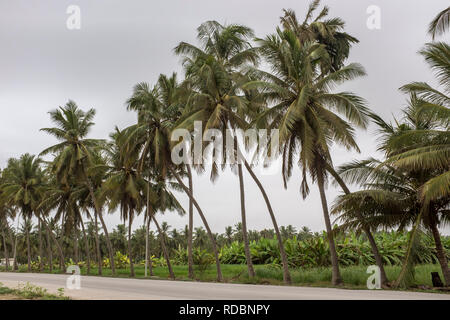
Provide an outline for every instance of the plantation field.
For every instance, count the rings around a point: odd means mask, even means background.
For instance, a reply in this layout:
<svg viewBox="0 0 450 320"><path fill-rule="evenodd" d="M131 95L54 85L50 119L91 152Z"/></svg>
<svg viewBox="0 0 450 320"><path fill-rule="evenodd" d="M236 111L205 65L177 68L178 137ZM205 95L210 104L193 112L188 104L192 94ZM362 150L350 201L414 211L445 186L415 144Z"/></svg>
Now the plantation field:
<svg viewBox="0 0 450 320"><path fill-rule="evenodd" d="M283 285L283 275L281 269L268 265L255 265L256 276L252 281L247 274L246 265L221 265L225 283L245 283ZM331 267L319 267L321 268L295 269L291 269L292 284L299 286L310 286L331 287ZM354 289L365 289L368 276L366 272L368 266L349 266L341 268L342 276L346 287ZM438 264L422 264L415 267L415 275L416 283L422 286L432 287L431 276L430 272L439 272L442 280L442 274ZM214 266L209 266L203 273L196 270L196 280L209 282L216 280L216 271ZM173 269L177 280L182 280L191 281L188 277L188 265L174 265ZM169 275L166 267L154 267L153 270L154 275L151 279L168 279ZM386 266L386 272L389 280L393 280L397 278L400 272L401 266ZM144 266L140 265L135 265L136 278L144 279ZM129 268L116 269L117 277L129 278ZM103 268L103 276L111 276L111 269ZM26 266L19 266L19 272L27 272ZM98 269L91 269L90 275L98 275ZM86 268L82 267L81 274L86 275ZM54 270L53 273L58 273L58 270ZM43 272L49 272L48 269Z"/></svg>

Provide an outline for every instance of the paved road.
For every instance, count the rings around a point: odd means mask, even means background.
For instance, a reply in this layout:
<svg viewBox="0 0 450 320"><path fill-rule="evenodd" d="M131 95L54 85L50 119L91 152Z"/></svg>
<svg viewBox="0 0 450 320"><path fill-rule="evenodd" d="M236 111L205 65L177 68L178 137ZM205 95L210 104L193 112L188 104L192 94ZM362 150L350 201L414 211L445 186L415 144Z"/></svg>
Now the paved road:
<svg viewBox="0 0 450 320"><path fill-rule="evenodd" d="M209 283L179 281L132 279L85 276L81 276L81 289L77 290L65 289L65 294L75 299L134 299L144 300L157 299L197 299L254 300L275 299L289 300L294 299L322 299L326 300L335 299L403 299L443 299L450 300L450 294L438 294L376 290L352 290L328 288L294 287L259 285ZM28 282L46 288L51 292L56 293L58 288L65 288L68 275L62 275L30 273L10 273L0 272L0 282L11 288L17 287L19 283L24 283Z"/></svg>

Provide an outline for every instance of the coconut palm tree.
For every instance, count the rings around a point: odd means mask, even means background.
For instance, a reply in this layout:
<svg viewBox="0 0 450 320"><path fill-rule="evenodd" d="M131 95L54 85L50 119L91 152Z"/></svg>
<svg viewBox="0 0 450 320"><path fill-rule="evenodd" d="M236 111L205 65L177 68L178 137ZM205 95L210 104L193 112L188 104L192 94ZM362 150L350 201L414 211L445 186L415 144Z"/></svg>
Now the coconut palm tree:
<svg viewBox="0 0 450 320"><path fill-rule="evenodd" d="M2 197L3 192L1 188L4 182L4 171L0 170L0 227L3 240L4 253L6 261L6 271L8 271L10 264L9 256L10 252L8 249L8 241L11 246L11 250L13 254L13 264L12 269L14 272L17 268L17 264L15 261L15 249L16 245L13 237L11 228L9 224L8 219L15 219L15 212L12 206L7 204L8 200Z"/></svg>
<svg viewBox="0 0 450 320"><path fill-rule="evenodd" d="M144 205L144 192L146 188L146 183L142 176L138 173L137 169L139 157L139 149L135 147L135 144L129 142L126 130L121 131L116 127L116 131L110 136L113 140L106 149L106 153L109 159L110 164L108 173L102 187L103 193L108 199L110 213L114 211L120 206L120 214L123 221L128 220L128 254L130 261L130 276L135 277L131 239L132 222L135 214L140 212Z"/></svg>
<svg viewBox="0 0 450 320"><path fill-rule="evenodd" d="M439 223L447 220L442 217L438 218L435 214L427 215L428 211L433 211L433 204L448 200L450 196L450 145L449 141L450 107L450 100L448 96L450 92L450 46L445 42L427 43L424 48L419 52L425 59L434 73L441 88L434 88L427 83L415 82L405 85L401 89L414 97L413 108L408 110L407 117L410 123L414 125L414 130L406 130L387 139L386 144L387 162L392 165L408 171L428 172L428 180L421 185L419 195L424 207L424 215L429 217L428 225L431 229L436 245L440 262L446 283L450 283L450 272L445 255L443 253L438 227ZM448 24L448 11L447 13L447 26Z"/></svg>
<svg viewBox="0 0 450 320"><path fill-rule="evenodd" d="M330 58L331 63L325 67L332 71L336 71L343 67L346 59L348 58L352 44L360 42L356 38L344 32L345 23L340 17L325 19L328 15L329 10L328 6L324 6L317 16L313 18L315 12L318 8L320 4L320 0L314 0L309 6L303 22L298 20L294 11L289 9L284 11L284 15L280 18L283 29L293 31L299 40L301 44L311 42L316 42L324 45L327 52Z"/></svg>
<svg viewBox="0 0 450 320"><path fill-rule="evenodd" d="M203 212L195 199L189 189L182 181L181 175L184 171L179 167L175 166L171 158L172 141L171 140L171 132L173 125L174 114L176 114L177 110L163 104L159 99L159 94L158 87L151 89L147 83L140 83L134 87L133 95L128 102L128 109L138 111L138 122L136 125L129 127L130 133L130 137L136 135L137 144L142 145L142 150L141 163L148 163L151 168L157 172L159 176L158 181L163 181L175 178L177 182L193 203L199 214L211 240L216 263L218 282L223 280L216 243ZM149 217L152 214L148 212Z"/></svg>
<svg viewBox="0 0 450 320"><path fill-rule="evenodd" d="M9 159L7 167L3 173L3 183L1 187L2 191L2 202L7 203L19 209L24 220L24 225L31 224L31 219L37 212L37 208L41 200L43 183L43 174L40 166L41 160L33 155L27 154L22 155L19 159ZM29 228L25 228L26 232L27 253L28 263L28 271L31 271L31 258L30 235Z"/></svg>
<svg viewBox="0 0 450 320"><path fill-rule="evenodd" d="M350 228L357 227L361 219L355 219L355 212L360 212L366 216L365 220L374 228L383 227L388 228L396 226L402 228L412 226L407 253L400 277L395 281L394 285L407 284L411 279L412 263L414 240L417 231L422 227L431 231L436 245L436 254L446 282L448 283L449 271L445 252L443 248L437 226L445 224L449 220L448 212L449 196L444 196L427 200L421 196L425 183L435 177L441 175L442 171L438 166L431 168L427 166L408 166L397 160L396 155L402 155L409 149L414 149L423 145L433 146L436 136L430 134L439 123L435 121L433 114L423 112L423 101L411 94L409 105L404 111L404 117L402 122L396 120L396 126L387 123L379 117L373 116L380 129L381 141L379 148L388 157L386 161L380 161L373 159L352 162L339 168L339 173L347 182L359 184L366 189L340 197L336 203L333 211L341 214L340 218L345 221L345 225Z"/></svg>
<svg viewBox="0 0 450 320"><path fill-rule="evenodd" d="M85 112L78 108L75 102L70 101L63 107L49 112L52 121L57 126L50 128L42 128L41 130L55 137L59 143L42 151L40 155L54 154L55 156L51 170L60 184L67 184L73 180L83 184L88 188L90 196L94 205L96 213L100 220L105 234L111 265L113 275L115 275L114 254L104 218L103 219L102 208L97 198L89 168L92 167L94 155L101 147L104 142L102 140L86 138L90 130L94 124L92 121L95 115L95 110L91 109Z"/></svg>
<svg viewBox="0 0 450 320"><path fill-rule="evenodd" d="M176 54L182 55L186 76L185 82L191 89L185 111L178 122L177 127L193 130L194 121L201 121L203 125L203 134L209 129L216 129L222 132L224 138L227 129L244 129L248 128L247 118L249 114L249 107L253 102L248 100L252 95L242 90L242 86L249 78L240 71L251 65L255 66L259 59L255 49L251 47L249 40L253 35L253 31L247 27L233 24L224 26L215 21L207 21L198 28L198 38L201 44L200 48L188 43L182 42L174 49ZM237 160L237 167L240 190L242 231L248 272L250 277L254 277L255 274L251 258L247 230L245 207L245 192L242 171L242 163L244 165L262 193L275 229L278 230L272 208L265 190L240 151L237 142L237 133L234 134ZM279 243L282 259L285 282L290 283L290 276L283 243L280 235ZM213 160L211 174L211 181L217 177L217 163ZM224 148L222 152L222 168L224 168L228 155Z"/></svg>
<svg viewBox="0 0 450 320"><path fill-rule="evenodd" d="M295 33L289 29L283 30L277 28L276 34L270 35L263 39L257 39L259 50L270 66L272 73L256 70L252 70L260 80L247 83L244 87L256 87L263 90L267 100L274 105L262 113L256 121L254 125L279 129L281 146L280 150L283 158L282 173L285 186L291 174L296 157L303 174L301 189L304 198L310 193L307 178L308 171L312 180L317 182L320 194L330 248L332 267L332 284L339 284L341 280L333 235L325 192L325 186L328 178L327 169L333 166L329 147L331 143L339 144L349 149L359 150L354 138L353 126L366 128L368 110L362 98L350 92L332 92L331 89L343 82L364 75L364 69L358 64L352 63L333 72L326 71L322 66L330 62L328 53L324 45L316 42L307 42L301 43Z"/></svg>

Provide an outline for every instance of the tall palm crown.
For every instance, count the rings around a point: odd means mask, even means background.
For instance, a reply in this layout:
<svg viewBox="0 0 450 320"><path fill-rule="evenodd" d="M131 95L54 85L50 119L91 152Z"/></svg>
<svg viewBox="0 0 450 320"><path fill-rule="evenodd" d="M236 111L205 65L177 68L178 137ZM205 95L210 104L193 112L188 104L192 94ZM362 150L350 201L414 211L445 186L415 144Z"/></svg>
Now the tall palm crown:
<svg viewBox="0 0 450 320"><path fill-rule="evenodd" d="M133 212L140 211L144 205L143 195L146 189L146 185L143 177L139 175L137 168L139 156L139 151L133 143L128 143L127 130L121 131L116 128L116 131L110 135L113 141L107 145L105 152L110 164L108 167L109 171L103 184L102 188L103 194L107 196L110 210L113 211L120 205L121 218L125 220L129 219Z"/></svg>
<svg viewBox="0 0 450 320"><path fill-rule="evenodd" d="M148 163L153 168L159 172L163 178L168 174L167 169L167 164L171 162L171 131L179 111L175 102L175 89L177 85L176 76L174 73L171 78L161 75L157 85L152 88L146 82L139 83L134 87L132 96L127 101L127 106L128 110L137 111L138 123L127 128L129 140L132 139L132 144L141 149L141 156L139 166L141 173L144 169L144 163Z"/></svg>
<svg viewBox="0 0 450 320"><path fill-rule="evenodd" d="M353 63L343 67L337 71L328 73L322 69L323 63L329 61L329 56L323 45L315 42L301 42L292 30L282 30L278 28L277 33L258 40L260 53L265 57L271 68L272 73L259 70L253 70L262 80L247 83L245 87L257 87L262 89L267 101L273 104L254 122L258 126L280 129L281 150L283 157L283 177L285 184L291 174L296 154L299 148L299 163L303 169L302 193L305 198L309 191L305 173L309 170L314 180L317 172L314 168L317 160L324 161L331 161L329 147L333 142L350 148L359 149L354 139L354 126L366 128L368 110L362 98L350 92L330 92L335 86L347 80L351 80L365 74L364 69L359 64Z"/></svg>
<svg viewBox="0 0 450 320"><path fill-rule="evenodd" d="M51 153L56 155L52 171L56 174L57 180L63 183L69 183L70 178L78 179L82 178L86 173L86 169L92 165L92 152L100 147L102 140L92 139L85 138L94 124L92 121L95 114L95 110L91 109L85 112L78 108L75 102L69 101L65 106L53 111L49 112L50 116L56 127L48 128L42 128L41 130L55 137L60 143L50 147L41 152L41 156Z"/></svg>
<svg viewBox="0 0 450 320"><path fill-rule="evenodd" d="M253 36L253 31L247 27L233 24L224 26L215 21L209 21L202 24L198 29L198 38L201 44L200 48L182 41L175 49L175 53L183 56L183 64L185 68L186 78L183 86L188 86L191 90L185 106L185 111L177 123L177 127L181 127L192 131L194 121L203 121L203 130L212 129L217 129L225 133L226 128L244 128L248 126L245 120L250 97L242 91L242 84L248 80L241 71L249 65L255 66L258 62L258 56L256 50L252 48L249 41ZM216 177L216 166L212 167L211 179ZM227 156L223 150L222 157Z"/></svg>
<svg viewBox="0 0 450 320"><path fill-rule="evenodd" d="M325 5L314 19L313 15L320 5L320 0L314 0L309 6L303 22L298 21L294 10L284 10L284 15L281 20L283 28L294 32L297 37L302 43L314 41L324 45L330 57L331 63L331 70L335 71L343 67L345 61L348 57L352 44L360 42L357 39L344 32L345 22L341 19L337 17L336 18L324 19L328 16L329 8Z"/></svg>

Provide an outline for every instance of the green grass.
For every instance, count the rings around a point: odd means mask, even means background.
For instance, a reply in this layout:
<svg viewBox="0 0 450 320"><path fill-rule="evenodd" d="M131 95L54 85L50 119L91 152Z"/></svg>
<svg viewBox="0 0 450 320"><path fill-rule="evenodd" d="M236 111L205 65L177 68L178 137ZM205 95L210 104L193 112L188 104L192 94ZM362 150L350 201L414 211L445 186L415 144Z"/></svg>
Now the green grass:
<svg viewBox="0 0 450 320"><path fill-rule="evenodd" d="M283 285L283 274L281 269L268 265L255 265L256 277L252 279L248 277L246 265L221 265L223 276L225 282L235 283ZM331 287L331 268L311 268L309 269L290 269L293 285L304 286L310 286ZM344 282L344 288L359 289L366 289L366 282L369 275L366 272L367 266L340 267L342 277ZM431 272L436 271L443 278L439 265L427 264L416 266L415 270L416 284L432 287ZM215 266L211 265L202 273L196 270L196 281L216 281L216 271ZM173 269L177 280L181 280L192 281L188 277L188 267L185 265L174 265ZM395 280L398 276L400 272L401 266L385 266L387 276L390 281ZM153 279L169 279L169 275L166 267L153 267L154 276ZM117 277L129 278L129 268L123 268L121 269L116 269ZM144 266L136 264L135 268L136 278L144 278ZM112 276L111 269L107 268L103 268L103 276ZM98 269L92 267L90 275L98 275ZM27 272L27 266L20 266L19 272ZM87 275L86 268L81 269L81 275ZM52 273L59 273L59 269L54 269ZM44 272L48 272L47 268Z"/></svg>

